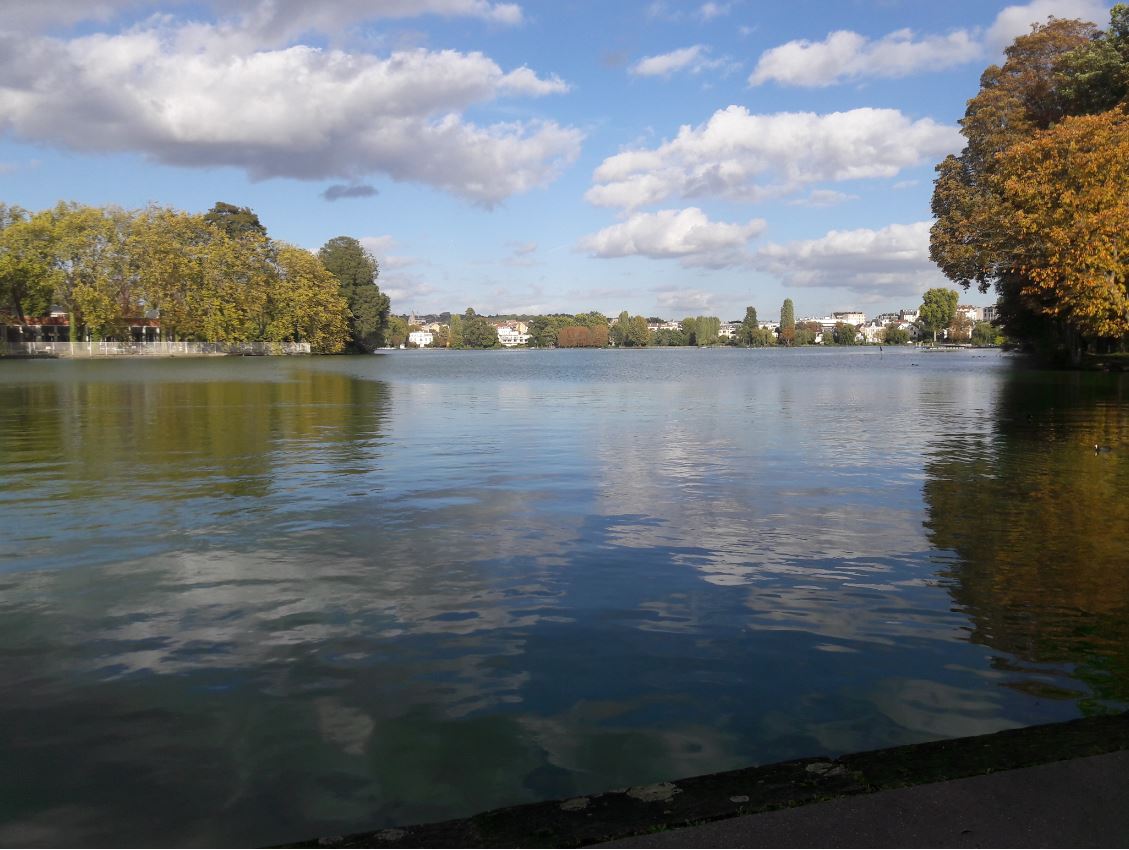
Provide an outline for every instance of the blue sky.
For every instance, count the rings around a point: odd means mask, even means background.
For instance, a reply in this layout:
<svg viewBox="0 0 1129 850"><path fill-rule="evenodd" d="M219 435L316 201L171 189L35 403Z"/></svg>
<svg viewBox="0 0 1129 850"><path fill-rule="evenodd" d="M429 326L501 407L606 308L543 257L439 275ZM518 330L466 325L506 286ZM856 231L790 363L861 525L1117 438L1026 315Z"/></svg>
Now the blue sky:
<svg viewBox="0 0 1129 850"><path fill-rule="evenodd" d="M395 311L574 312L592 309L676 318L703 313L738 319L750 303L768 318L791 296L799 317L857 308L869 314L917 305L925 288L946 283L927 260L933 164L962 145L956 126L983 70L1015 36L1052 14L1107 23L1109 4L1098 0L1039 0L1019 5L973 0L928 3L911 0L641 2L496 2L492 0L217 0L213 3L135 0L6 0L0 22L0 200L38 210L61 199L134 208L152 202L200 212L219 200L253 207L274 237L313 249L335 235L355 235L375 253ZM972 291L961 300L982 305L993 298Z"/></svg>

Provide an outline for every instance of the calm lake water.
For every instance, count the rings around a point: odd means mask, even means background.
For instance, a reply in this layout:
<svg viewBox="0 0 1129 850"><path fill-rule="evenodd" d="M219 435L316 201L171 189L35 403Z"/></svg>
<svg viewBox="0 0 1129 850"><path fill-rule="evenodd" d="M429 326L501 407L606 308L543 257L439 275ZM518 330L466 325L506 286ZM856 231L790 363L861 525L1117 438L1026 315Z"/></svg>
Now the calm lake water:
<svg viewBox="0 0 1129 850"><path fill-rule="evenodd" d="M937 353L821 350L406 352L359 358L0 363L0 844L264 844L463 815L494 807L800 757L967 735L1129 708L1129 375L1036 372L997 352Z"/></svg>

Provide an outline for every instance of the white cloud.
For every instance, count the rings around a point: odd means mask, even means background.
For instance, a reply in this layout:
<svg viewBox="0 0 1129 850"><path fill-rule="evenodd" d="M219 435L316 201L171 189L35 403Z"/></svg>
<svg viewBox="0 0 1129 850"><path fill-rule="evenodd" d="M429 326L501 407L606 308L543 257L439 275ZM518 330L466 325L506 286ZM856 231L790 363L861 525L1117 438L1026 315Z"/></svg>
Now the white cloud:
<svg viewBox="0 0 1129 850"><path fill-rule="evenodd" d="M519 25L524 19L519 4L481 0L330 0L211 0L202 5L210 6L219 14L237 16L241 25L260 34L284 38L311 31L337 33L359 23L382 19L403 19L431 15L446 17L469 17L505 25ZM126 13L153 10L165 14L190 4L189 0L167 0L159 3L154 0L6 0L4 7L4 29L34 30L69 26L86 22L104 23Z"/></svg>
<svg viewBox="0 0 1129 850"><path fill-rule="evenodd" d="M534 255L538 252L538 243L534 241L529 242L513 242L507 243L511 250L510 254L501 260L501 265L517 268L528 268L540 264Z"/></svg>
<svg viewBox="0 0 1129 850"><path fill-rule="evenodd" d="M817 239L796 241L785 244L768 244L761 247L754 256L754 265L777 276L789 286L845 288L861 295L888 294L916 294L931 286L943 285L944 279L929 258L929 232L932 222L922 221L910 224L893 224L881 229L834 230Z"/></svg>
<svg viewBox="0 0 1129 850"><path fill-rule="evenodd" d="M743 106L731 106L716 112L704 125L681 127L677 136L653 149L629 149L606 159L594 172L594 184L584 196L595 205L632 209L677 197L689 198L718 197L747 201L783 196L811 183L898 175L901 169L960 150L962 142L957 129L926 118L913 121L897 110L864 108L821 115L813 113L752 114Z"/></svg>
<svg viewBox="0 0 1129 850"><path fill-rule="evenodd" d="M675 50L668 53L643 58L630 67L629 73L639 76L657 76L668 77L679 71L687 71L694 74L728 65L728 59L709 59L709 47L699 44Z"/></svg>
<svg viewBox="0 0 1129 850"><path fill-rule="evenodd" d="M1093 22L1104 28L1109 23L1109 5L1101 0L1035 0L1026 4L1008 6L1000 12L986 34L986 42L994 50L1001 51L1011 43L1017 36L1027 34L1031 31L1031 25L1035 23L1044 24L1049 16L1060 18L1076 18Z"/></svg>
<svg viewBox="0 0 1129 850"><path fill-rule="evenodd" d="M945 36L928 36L915 40L912 30L902 29L875 40L850 31L833 32L820 42L801 40L792 41L764 52L749 78L749 85L758 85L770 81L796 86L819 87L855 79L875 77L901 77L923 69L938 70L972 61L981 55L982 48L975 36L967 30L958 30Z"/></svg>
<svg viewBox="0 0 1129 850"><path fill-rule="evenodd" d="M702 21L709 21L726 15L731 11L732 3L706 2L698 6L697 15Z"/></svg>
<svg viewBox="0 0 1129 850"><path fill-rule="evenodd" d="M392 253L397 250L395 237L388 235L360 237L358 240L362 246L377 259L381 275L389 271L404 269L417 264L419 261L414 257ZM382 276L379 282L384 281Z"/></svg>
<svg viewBox="0 0 1129 850"><path fill-rule="evenodd" d="M389 296L396 310L429 310L442 291L421 275L417 267L429 265L415 257L397 253L398 248L395 238L390 235L360 237L357 241L377 259L379 270L377 283L383 293Z"/></svg>
<svg viewBox="0 0 1129 850"><path fill-rule="evenodd" d="M857 200L859 196L832 190L817 189L811 191L808 196L789 202L793 205L813 207L831 207L852 200Z"/></svg>
<svg viewBox="0 0 1129 850"><path fill-rule="evenodd" d="M747 260L746 243L765 230L764 219L755 219L743 224L710 221L706 214L694 206L681 210L671 209L633 215L625 221L606 228L581 240L580 247L596 257L605 258L644 256L656 259L680 259L684 265L717 268L735 265Z"/></svg>
<svg viewBox="0 0 1129 850"><path fill-rule="evenodd" d="M570 86L556 75L552 75L549 79L540 78L528 67L523 66L506 74L499 82L499 89L504 92L532 96L541 96L566 93L570 90Z"/></svg>
<svg viewBox="0 0 1129 850"><path fill-rule="evenodd" d="M763 52L748 81L753 86L773 81L783 85L821 87L858 79L903 77L923 70L939 70L987 58L989 53L1002 51L1017 36L1029 33L1033 23L1045 23L1048 16L1089 20L1103 26L1108 20L1108 8L1103 0L1034 0L1028 4L1008 6L1000 12L986 31L979 28L959 29L944 35L926 35L919 37L909 29L898 30L876 39L848 30L832 32L822 41L794 40Z"/></svg>
<svg viewBox="0 0 1129 850"><path fill-rule="evenodd" d="M551 181L578 153L583 133L550 121L516 121L481 127L462 118L466 108L509 94L539 95L563 91L567 86L557 78L542 79L525 67L506 73L484 54L453 51L403 50L385 57L298 45L280 49L248 50L236 33L221 26L157 24L112 35L97 34L68 40L0 34L0 130L27 141L47 143L83 152L139 152L156 161L181 166L243 168L252 178L357 179L380 172L396 180L422 183L487 206Z"/></svg>
<svg viewBox="0 0 1129 850"><path fill-rule="evenodd" d="M680 314L684 315L693 314L709 314L714 310L716 297L714 293L697 289L676 289L672 288L657 291L656 304L660 313Z"/></svg>

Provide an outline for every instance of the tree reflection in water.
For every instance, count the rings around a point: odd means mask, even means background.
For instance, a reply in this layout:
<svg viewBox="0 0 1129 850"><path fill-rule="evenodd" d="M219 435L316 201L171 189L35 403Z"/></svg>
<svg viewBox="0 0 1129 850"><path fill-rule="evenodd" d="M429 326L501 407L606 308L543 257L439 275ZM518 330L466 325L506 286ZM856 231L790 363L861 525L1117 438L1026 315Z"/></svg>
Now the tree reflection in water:
<svg viewBox="0 0 1129 850"><path fill-rule="evenodd" d="M1122 375L1016 372L1004 380L993 430L973 442L963 438L939 441L926 457L924 493L929 536L935 548L955 553L951 566L942 572L955 602L970 617L970 640L1001 652L992 663L1008 674L1007 685L1045 699L1076 699L1086 714L1124 707L1129 698L1129 381ZM1113 446L1111 453L1095 453L1094 444Z"/></svg>

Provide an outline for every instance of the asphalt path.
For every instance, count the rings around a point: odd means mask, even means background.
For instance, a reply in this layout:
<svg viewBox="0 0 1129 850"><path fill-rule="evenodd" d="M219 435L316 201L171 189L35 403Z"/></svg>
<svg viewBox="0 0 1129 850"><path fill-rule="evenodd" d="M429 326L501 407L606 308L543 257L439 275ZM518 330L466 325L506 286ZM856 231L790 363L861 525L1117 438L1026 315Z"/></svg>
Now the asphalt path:
<svg viewBox="0 0 1129 850"><path fill-rule="evenodd" d="M830 847L841 848L938 847L1129 847L1129 750L954 780L889 790L723 820L618 840L596 846L629 848Z"/></svg>

